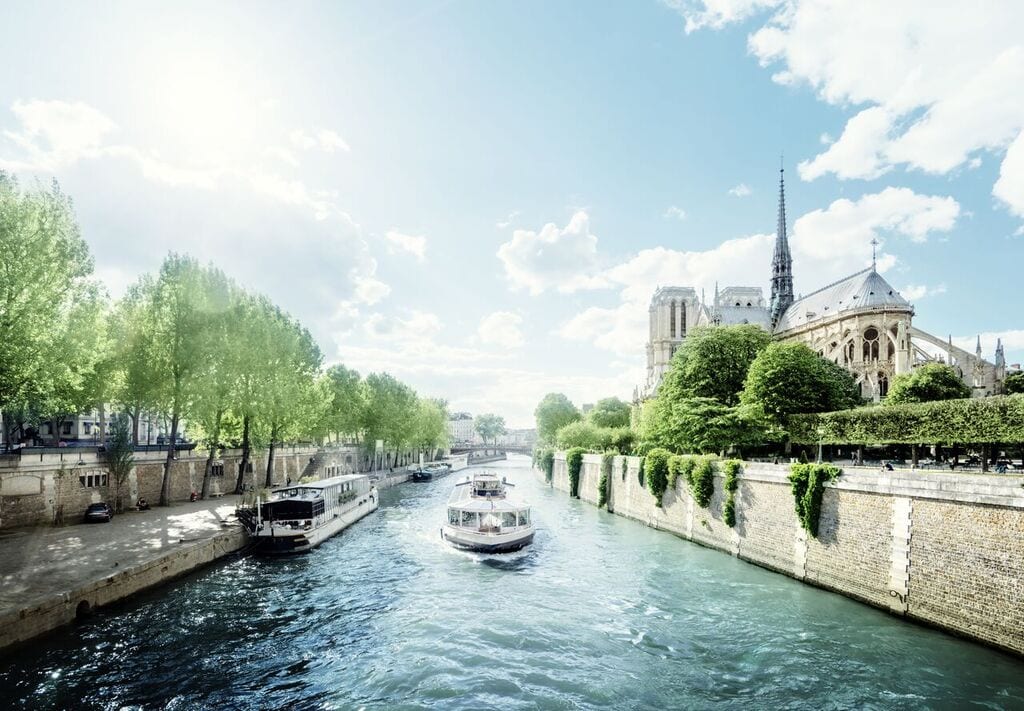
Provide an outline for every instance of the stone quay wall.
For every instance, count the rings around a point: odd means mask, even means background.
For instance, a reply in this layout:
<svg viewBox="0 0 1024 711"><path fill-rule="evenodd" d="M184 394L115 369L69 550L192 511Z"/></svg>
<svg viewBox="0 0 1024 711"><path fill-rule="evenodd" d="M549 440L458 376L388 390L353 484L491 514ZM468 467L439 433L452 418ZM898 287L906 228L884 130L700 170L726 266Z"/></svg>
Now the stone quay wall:
<svg viewBox="0 0 1024 711"><path fill-rule="evenodd" d="M1024 656L1024 476L974 475L904 470L885 472L846 470L836 481L825 485L817 538L810 537L799 524L788 479L789 465L743 462L735 495L736 526L731 528L723 522L724 475L716 472L714 493L707 509L697 506L683 480L664 494L661 508L639 479L640 458L616 456L613 460L608 499L608 511L902 616ZM602 455L584 455L578 492L581 500L597 505ZM556 453L552 485L568 493L569 481L564 452Z"/></svg>
<svg viewBox="0 0 1024 711"><path fill-rule="evenodd" d="M91 449L68 448L58 452L26 453L21 456L4 456L0 462L0 528L47 525L63 519L64 524L79 522L89 504L104 501L113 505L116 492L115 483L108 474L104 457ZM274 484L283 484L289 479L296 481L305 476L317 478L349 472L359 465L359 449L354 447L321 449L313 446L275 448ZM155 505L159 501L166 451L145 452L135 452L135 465L122 490L123 505L130 506L140 497ZM171 501L187 501L193 491L200 492L208 453L200 449L179 451L171 469ZM224 450L215 461L221 474L211 478L211 494L215 496L234 491L241 458L241 450ZM268 451L252 450L250 470L244 476L245 485L264 485Z"/></svg>

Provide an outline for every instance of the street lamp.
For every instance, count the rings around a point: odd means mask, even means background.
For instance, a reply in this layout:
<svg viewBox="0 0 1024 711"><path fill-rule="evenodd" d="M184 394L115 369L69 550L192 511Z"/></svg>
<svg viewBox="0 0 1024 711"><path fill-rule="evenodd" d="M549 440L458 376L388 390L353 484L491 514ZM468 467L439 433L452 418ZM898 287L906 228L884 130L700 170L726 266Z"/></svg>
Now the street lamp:
<svg viewBox="0 0 1024 711"><path fill-rule="evenodd" d="M824 428L820 426L817 428L818 440L818 446L817 463L823 463L823 446L822 442L824 434Z"/></svg>

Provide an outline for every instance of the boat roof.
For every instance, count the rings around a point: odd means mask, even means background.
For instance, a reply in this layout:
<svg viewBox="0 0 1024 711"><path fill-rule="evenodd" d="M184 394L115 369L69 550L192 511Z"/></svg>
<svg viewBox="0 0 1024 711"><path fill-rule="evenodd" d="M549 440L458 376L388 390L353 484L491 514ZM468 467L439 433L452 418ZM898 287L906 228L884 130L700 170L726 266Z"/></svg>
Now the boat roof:
<svg viewBox="0 0 1024 711"><path fill-rule="evenodd" d="M473 489L472 482L479 477L474 475L472 479L464 480L455 486L449 499L448 505L467 511L487 512L494 511L517 511L531 508L528 503L514 499L510 500L504 496L484 497L472 497Z"/></svg>
<svg viewBox="0 0 1024 711"><path fill-rule="evenodd" d="M272 492L295 489L324 489L336 485L344 483L369 478L364 474L347 474L325 479L310 482L296 483L275 488Z"/></svg>

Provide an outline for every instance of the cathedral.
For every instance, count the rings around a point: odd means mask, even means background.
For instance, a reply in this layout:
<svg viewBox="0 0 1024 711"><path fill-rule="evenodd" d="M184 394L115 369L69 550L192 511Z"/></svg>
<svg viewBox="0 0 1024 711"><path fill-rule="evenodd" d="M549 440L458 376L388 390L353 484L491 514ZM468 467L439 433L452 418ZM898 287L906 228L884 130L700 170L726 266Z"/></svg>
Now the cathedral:
<svg viewBox="0 0 1024 711"><path fill-rule="evenodd" d="M945 362L953 367L977 396L1000 394L1007 371L1002 343L997 344L993 363L983 358L980 337L974 354L953 345L951 337L944 341L913 326L914 307L877 272L874 256L871 266L801 297L794 297L792 259L788 242L783 173L780 169L778 220L772 263L771 294L766 303L761 287L733 286L717 288L710 304L692 287L659 287L653 296L649 311L649 338L647 346L647 382L637 398L655 395L673 355L692 327L755 323L781 341L801 341L823 356L844 367L855 377L864 398L877 402L886 396L892 378L927 362Z"/></svg>

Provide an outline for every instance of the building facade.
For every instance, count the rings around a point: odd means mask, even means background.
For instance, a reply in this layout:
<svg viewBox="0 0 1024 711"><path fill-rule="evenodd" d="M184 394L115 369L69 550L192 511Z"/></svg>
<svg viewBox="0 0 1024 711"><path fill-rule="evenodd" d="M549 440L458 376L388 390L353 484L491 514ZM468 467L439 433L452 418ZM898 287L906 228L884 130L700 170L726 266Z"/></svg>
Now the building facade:
<svg viewBox="0 0 1024 711"><path fill-rule="evenodd" d="M998 342L993 360L984 359L979 339L974 353L953 345L951 337L944 341L913 326L914 307L878 273L874 257L871 266L799 298L794 298L792 265L785 210L784 175L780 169L779 200L776 241L773 253L770 297L766 302L761 287L732 286L719 290L716 284L714 298L710 303L692 287L660 287L655 291L649 311L650 329L647 350L647 380L637 397L650 397L655 395L675 352L691 328L699 326L755 324L770 332L778 340L803 342L820 354L847 369L854 376L865 398L877 401L886 396L892 378L927 362L944 362L952 366L977 397L1002 393L1007 370L1003 345Z"/></svg>

